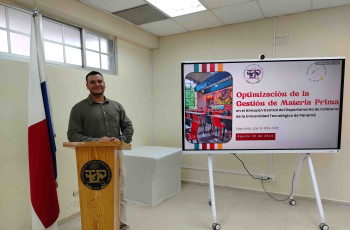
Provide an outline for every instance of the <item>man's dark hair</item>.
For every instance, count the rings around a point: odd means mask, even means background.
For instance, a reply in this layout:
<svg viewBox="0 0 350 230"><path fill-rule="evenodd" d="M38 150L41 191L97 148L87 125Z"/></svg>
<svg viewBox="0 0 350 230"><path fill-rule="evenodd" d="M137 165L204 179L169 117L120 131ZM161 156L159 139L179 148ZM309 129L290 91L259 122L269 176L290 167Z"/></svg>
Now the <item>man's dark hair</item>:
<svg viewBox="0 0 350 230"><path fill-rule="evenodd" d="M96 71L92 71L86 75L86 82L88 82L88 76L93 75L101 75L103 79L103 75L100 73Z"/></svg>

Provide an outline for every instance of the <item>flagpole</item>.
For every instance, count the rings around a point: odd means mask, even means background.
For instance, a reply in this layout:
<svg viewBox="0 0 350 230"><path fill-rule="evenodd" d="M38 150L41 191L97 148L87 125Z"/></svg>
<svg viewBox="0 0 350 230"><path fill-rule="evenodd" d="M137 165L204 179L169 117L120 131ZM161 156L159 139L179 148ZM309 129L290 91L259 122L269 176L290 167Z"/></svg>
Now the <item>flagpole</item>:
<svg viewBox="0 0 350 230"><path fill-rule="evenodd" d="M31 25L31 44L29 74L28 97L28 153L29 165L30 187L32 210L32 230L39 230L48 229L52 230L57 229L57 221L59 213L59 209L55 178L56 176L56 159L55 155L56 149L52 132L52 124L50 121L50 112L45 79L43 51L39 26L40 14L36 8L33 12L33 17Z"/></svg>

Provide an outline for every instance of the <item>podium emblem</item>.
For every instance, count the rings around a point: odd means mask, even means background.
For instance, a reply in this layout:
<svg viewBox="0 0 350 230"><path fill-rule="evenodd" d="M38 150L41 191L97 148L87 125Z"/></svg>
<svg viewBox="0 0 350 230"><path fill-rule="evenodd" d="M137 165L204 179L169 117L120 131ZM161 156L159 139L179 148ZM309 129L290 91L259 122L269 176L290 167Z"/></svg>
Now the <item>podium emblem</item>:
<svg viewBox="0 0 350 230"><path fill-rule="evenodd" d="M111 172L110 168L105 162L98 160L93 160L88 162L82 167L80 175L83 184L88 188L92 190L100 190L104 188L110 183L112 175Z"/></svg>

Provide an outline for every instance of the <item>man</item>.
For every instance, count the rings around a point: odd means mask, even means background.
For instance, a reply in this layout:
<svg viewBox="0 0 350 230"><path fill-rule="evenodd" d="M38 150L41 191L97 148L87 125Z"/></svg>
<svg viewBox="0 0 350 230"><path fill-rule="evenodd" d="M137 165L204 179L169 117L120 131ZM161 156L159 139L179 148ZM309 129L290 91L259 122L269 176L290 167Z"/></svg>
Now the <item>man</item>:
<svg viewBox="0 0 350 230"><path fill-rule="evenodd" d="M132 123L127 116L121 104L115 101L108 99L104 96L105 84L102 74L96 71L92 71L86 75L86 86L90 93L88 97L75 105L71 111L67 135L70 142L81 142L104 141L122 141L128 143L132 141L133 130ZM125 190L125 171L123 166L122 172L121 191L122 189L121 195L120 220L121 222L120 229L123 230L129 229L126 218L126 201L124 200Z"/></svg>

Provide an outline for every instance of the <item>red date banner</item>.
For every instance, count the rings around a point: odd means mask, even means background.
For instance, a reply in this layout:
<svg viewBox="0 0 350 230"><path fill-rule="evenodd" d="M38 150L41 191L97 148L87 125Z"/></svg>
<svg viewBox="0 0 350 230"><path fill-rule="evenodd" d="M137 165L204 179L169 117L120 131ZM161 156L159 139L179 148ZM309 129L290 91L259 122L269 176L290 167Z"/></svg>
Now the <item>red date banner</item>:
<svg viewBox="0 0 350 230"><path fill-rule="evenodd" d="M237 133L236 136L236 141L249 141L270 140L275 140L276 138L276 133Z"/></svg>

